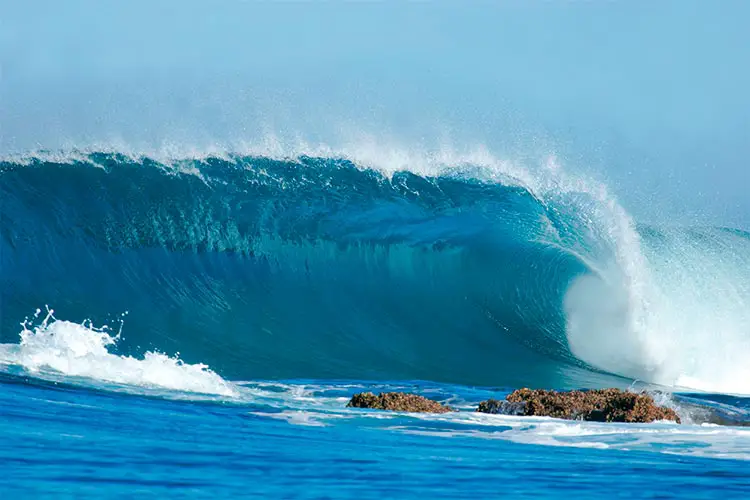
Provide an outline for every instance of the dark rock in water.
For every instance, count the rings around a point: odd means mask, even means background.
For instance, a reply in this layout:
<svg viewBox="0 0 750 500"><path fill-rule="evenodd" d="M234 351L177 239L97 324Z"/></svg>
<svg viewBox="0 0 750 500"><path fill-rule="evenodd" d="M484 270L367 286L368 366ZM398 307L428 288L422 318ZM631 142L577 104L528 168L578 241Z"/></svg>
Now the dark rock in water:
<svg viewBox="0 0 750 500"><path fill-rule="evenodd" d="M435 413L444 413L454 411L449 407L445 406L437 402L415 394L403 393L398 392L382 393L376 395L370 392L355 394L347 405L347 407L376 409L384 410L410 412Z"/></svg>
<svg viewBox="0 0 750 500"><path fill-rule="evenodd" d="M550 390L519 389L508 395L505 402L491 400L480 403L477 411L487 413L506 413L504 403L524 405L512 407L514 411L521 411L512 414L530 416L547 416L555 418L604 422L623 422L642 423L660 420L670 420L680 423L680 419L672 409L658 406L651 395L644 393L635 393L614 389L561 392Z"/></svg>
<svg viewBox="0 0 750 500"><path fill-rule="evenodd" d="M702 424L706 423L715 425L745 427L750 427L750 413L746 409L721 402L727 396L700 397L681 395L674 396L677 405L689 420L692 424ZM713 399L718 397L718 401Z"/></svg>
<svg viewBox="0 0 750 500"><path fill-rule="evenodd" d="M515 415L525 415L525 408L526 404L523 402L512 402L501 400L490 399L480 403L476 411L478 412L494 414Z"/></svg>

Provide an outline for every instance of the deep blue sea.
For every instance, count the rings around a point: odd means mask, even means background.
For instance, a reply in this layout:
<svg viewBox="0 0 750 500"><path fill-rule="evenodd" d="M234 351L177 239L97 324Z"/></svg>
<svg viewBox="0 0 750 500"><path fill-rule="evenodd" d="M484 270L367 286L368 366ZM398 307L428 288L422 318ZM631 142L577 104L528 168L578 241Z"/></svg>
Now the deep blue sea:
<svg viewBox="0 0 750 500"><path fill-rule="evenodd" d="M403 159L397 167L345 153L160 155L70 150L3 157L0 167L0 498L417 498L750 498L750 275L750 235L734 228L658 226L635 221L603 183L563 172L554 161L534 168L515 166L484 155ZM564 389L611 387L645 389L679 413L684 423L613 424L474 413L477 403L521 387ZM406 414L345 408L352 394L363 391L413 391L462 410L442 415Z"/></svg>

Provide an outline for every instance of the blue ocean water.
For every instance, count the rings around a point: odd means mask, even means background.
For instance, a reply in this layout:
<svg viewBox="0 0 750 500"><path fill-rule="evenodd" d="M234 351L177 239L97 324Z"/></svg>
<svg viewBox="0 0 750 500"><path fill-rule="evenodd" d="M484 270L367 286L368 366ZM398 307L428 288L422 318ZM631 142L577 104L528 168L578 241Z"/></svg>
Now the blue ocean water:
<svg viewBox="0 0 750 500"><path fill-rule="evenodd" d="M397 167L349 154L211 154L167 158L114 151L66 151L3 158L0 164L0 445L2 494L29 498L250 496L288 498L529 496L745 498L750 488L745 461L750 458L750 373L747 362L750 351L750 237L738 229L718 227L662 227L635 222L603 184L564 172L554 161L534 167L513 165L484 156L413 159ZM524 386L560 389L633 386L654 391L659 401L676 409L684 423L608 424L473 413L478 402ZM443 401L462 411L443 415L411 415L344 408L351 394L363 391L405 390Z"/></svg>

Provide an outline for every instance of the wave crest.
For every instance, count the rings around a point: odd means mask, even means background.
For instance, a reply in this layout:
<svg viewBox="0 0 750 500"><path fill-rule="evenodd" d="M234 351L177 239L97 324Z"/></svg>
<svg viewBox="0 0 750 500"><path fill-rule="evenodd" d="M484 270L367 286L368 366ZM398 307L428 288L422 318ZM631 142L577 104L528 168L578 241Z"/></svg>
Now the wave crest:
<svg viewBox="0 0 750 500"><path fill-rule="evenodd" d="M0 164L3 200L2 281L6 312L2 322L2 338L11 341L13 317L36 304L53 301L70 317L102 317L109 311L132 310L135 334L121 348L131 355L141 346L180 352L188 359L206 361L234 378L300 377L417 378L484 384L577 386L597 384L597 370L656 383L741 392L747 389L737 378L746 349L748 277L741 269L750 256L746 240L726 232L638 228L604 185L565 174L553 159L533 171L496 161L444 163L449 155L409 170L408 158L396 170L371 158L360 162L351 154L286 158L228 155L161 161L112 153L88 153L59 158L39 155ZM713 342L708 328L717 328L722 343Z"/></svg>

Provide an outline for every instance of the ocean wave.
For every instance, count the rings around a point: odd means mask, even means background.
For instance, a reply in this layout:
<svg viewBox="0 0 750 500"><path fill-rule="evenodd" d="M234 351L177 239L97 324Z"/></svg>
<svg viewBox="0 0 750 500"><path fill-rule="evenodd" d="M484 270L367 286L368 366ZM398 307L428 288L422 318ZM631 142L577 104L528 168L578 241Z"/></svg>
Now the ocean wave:
<svg viewBox="0 0 750 500"><path fill-rule="evenodd" d="M534 171L481 156L434 155L410 168L411 156L385 163L373 156L360 160L353 154L304 155L238 155L229 153L163 158L113 152L27 155L0 161L2 292L1 341L18 342L18 321L40 304L51 303L68 318L104 321L112 314L130 310L127 337L116 346L118 356L135 356L149 350L176 352L189 363L206 363L228 378L325 378L422 379L474 384L577 386L627 382L605 374L712 391L749 393L744 369L749 340L750 244L740 233L715 228L685 229L637 227L604 185L566 175L553 160Z"/></svg>
<svg viewBox="0 0 750 500"><path fill-rule="evenodd" d="M120 334L112 335L108 327L97 328L89 323L80 324L54 318L52 309L37 325L24 321L19 344L0 344L0 365L9 368L23 368L25 372L37 377L56 379L60 376L134 387L233 397L239 394L237 389L203 364L188 364L176 357L171 357L159 352L146 352L142 359L112 354L109 349L116 344ZM36 311L35 319L39 318L40 310Z"/></svg>

